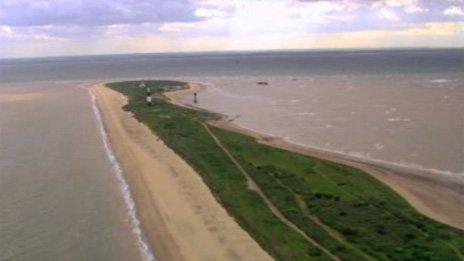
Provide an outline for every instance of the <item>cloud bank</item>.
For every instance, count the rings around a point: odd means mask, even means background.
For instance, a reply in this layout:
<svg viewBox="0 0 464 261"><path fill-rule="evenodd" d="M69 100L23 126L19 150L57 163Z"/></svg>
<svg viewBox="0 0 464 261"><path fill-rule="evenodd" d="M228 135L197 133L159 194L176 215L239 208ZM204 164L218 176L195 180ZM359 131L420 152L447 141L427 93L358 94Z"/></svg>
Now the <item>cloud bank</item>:
<svg viewBox="0 0 464 261"><path fill-rule="evenodd" d="M292 0L92 0L0 0L0 57L15 56L54 55L125 52L143 52L203 50L295 48L338 48L367 47L402 46L464 46L464 0ZM365 41L348 40L351 37L363 37Z"/></svg>
<svg viewBox="0 0 464 261"><path fill-rule="evenodd" d="M186 0L121 0L117 1L103 0L5 0L0 2L0 24L8 26L36 26L59 25L70 25L93 26L125 24L155 23L170 22L190 22L197 21L201 18L195 15L196 6L193 2Z"/></svg>

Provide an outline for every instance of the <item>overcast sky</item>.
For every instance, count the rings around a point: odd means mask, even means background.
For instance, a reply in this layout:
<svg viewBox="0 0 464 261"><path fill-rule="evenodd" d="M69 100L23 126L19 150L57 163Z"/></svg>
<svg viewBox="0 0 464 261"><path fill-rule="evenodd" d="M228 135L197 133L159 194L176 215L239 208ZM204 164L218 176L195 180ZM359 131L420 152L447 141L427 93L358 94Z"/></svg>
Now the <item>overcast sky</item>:
<svg viewBox="0 0 464 261"><path fill-rule="evenodd" d="M0 57L20 57L66 55L125 53L231 50L303 49L322 48L374 48L397 47L464 47L464 0L332 0L328 1L308 0L90 0L0 0Z"/></svg>

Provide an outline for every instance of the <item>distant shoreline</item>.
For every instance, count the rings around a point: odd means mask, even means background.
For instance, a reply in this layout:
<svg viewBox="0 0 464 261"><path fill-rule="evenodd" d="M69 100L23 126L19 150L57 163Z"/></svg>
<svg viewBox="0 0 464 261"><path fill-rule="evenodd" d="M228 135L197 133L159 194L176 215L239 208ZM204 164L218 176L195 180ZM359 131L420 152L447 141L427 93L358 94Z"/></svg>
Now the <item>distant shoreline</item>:
<svg viewBox="0 0 464 261"><path fill-rule="evenodd" d="M276 49L254 50L239 50L209 51L185 52L158 52L136 53L125 53L103 54L93 54L71 55L38 56L30 57L23 57L19 56L15 57L0 57L0 62L5 61L18 61L25 60L29 61L38 60L66 59L104 57L115 57L138 56L150 55L157 56L161 56L202 55L240 54L256 54L279 53L305 53L312 52L316 53L321 52L325 53L348 52L386 52L390 51L394 52L401 51L429 51L452 50L464 50L464 47L442 46L444 47L409 47L363 48L333 48L311 49Z"/></svg>
<svg viewBox="0 0 464 261"><path fill-rule="evenodd" d="M364 170L380 181L393 189L402 196L421 213L433 219L445 224L464 230L464 210L461 209L464 205L464 180L454 176L434 173L427 176L421 171L405 170L405 168L371 162L342 154L318 149L300 145L286 141L282 138L264 134L239 126L225 116L221 120L209 122L211 125L255 138L259 142L274 147L310 156L344 164ZM178 90L164 93L170 102L179 106L196 109L197 108L189 105L182 104L180 100L183 96L202 91L200 85L195 83L188 83L189 89Z"/></svg>

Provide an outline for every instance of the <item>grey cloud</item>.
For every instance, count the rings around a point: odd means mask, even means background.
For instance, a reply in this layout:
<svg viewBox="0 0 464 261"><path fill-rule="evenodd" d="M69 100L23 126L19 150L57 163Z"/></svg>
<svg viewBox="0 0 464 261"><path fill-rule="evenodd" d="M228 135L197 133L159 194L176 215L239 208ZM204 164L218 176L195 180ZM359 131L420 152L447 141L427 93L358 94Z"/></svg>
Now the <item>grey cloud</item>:
<svg viewBox="0 0 464 261"><path fill-rule="evenodd" d="M194 13L196 8L195 3L189 0L83 0L0 0L0 25L15 26L73 25L86 26L92 26L122 24L156 23L171 22L191 22L201 20Z"/></svg>

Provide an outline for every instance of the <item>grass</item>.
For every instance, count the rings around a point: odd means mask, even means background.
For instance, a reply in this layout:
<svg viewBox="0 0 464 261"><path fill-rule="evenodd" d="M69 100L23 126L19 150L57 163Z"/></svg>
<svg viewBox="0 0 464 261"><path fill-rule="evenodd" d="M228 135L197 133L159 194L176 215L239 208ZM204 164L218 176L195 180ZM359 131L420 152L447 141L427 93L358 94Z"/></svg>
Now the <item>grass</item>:
<svg viewBox="0 0 464 261"><path fill-rule="evenodd" d="M260 187L269 199L287 219L296 225L309 236L341 259L348 260L378 259L383 260L460 260L464 254L464 232L431 220L417 212L402 198L393 191L363 171L354 168L259 144L253 138L214 127L210 127L214 134ZM162 98L161 94L166 91L185 87L185 83L172 81L146 81L145 84L150 87L156 98L152 107L145 106L145 91L138 87L139 82L123 82L106 84L111 88L120 92L129 97L129 104L123 108L132 112L138 120L144 123L151 129L171 148L188 162L202 177L217 199L248 233L269 253L278 260L326 260L330 258L300 235L276 218L257 194L247 188L245 177L222 150L217 146L201 123L220 118L216 114L200 110L194 110L173 105Z"/></svg>

